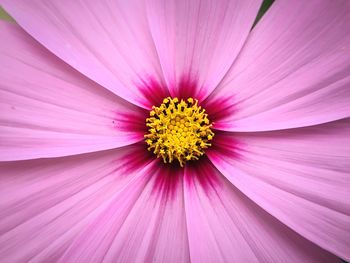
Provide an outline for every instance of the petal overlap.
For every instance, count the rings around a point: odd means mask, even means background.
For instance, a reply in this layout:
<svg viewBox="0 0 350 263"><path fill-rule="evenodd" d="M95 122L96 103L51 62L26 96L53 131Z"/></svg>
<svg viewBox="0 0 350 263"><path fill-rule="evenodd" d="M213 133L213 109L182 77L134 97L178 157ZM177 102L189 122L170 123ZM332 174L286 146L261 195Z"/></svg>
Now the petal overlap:
<svg viewBox="0 0 350 263"><path fill-rule="evenodd" d="M205 99L222 79L238 55L245 41L252 26L262 0L231 1L223 0L213 1L209 0L201 1L197 0L193 1L173 0L169 1L153 0L148 2L148 16L150 28L159 57L165 80L172 96L186 97L190 95L200 100Z"/></svg>
<svg viewBox="0 0 350 263"><path fill-rule="evenodd" d="M228 131L265 131L309 126L329 122L350 116L350 74L350 2L339 0L330 2L314 0L306 1L276 1L250 34L239 56L228 73L209 99L213 101L228 97L232 106L235 110L233 114L227 115L216 123L216 128Z"/></svg>
<svg viewBox="0 0 350 263"><path fill-rule="evenodd" d="M14 17L18 25L1 22L0 69L0 259L9 262L180 262L336 262L339 257L349 260L350 234L350 118L350 2L345 0L325 1L277 1L259 23L251 29L262 0L192 0L71 1L39 0L0 0L0 4ZM147 128L145 122L152 105L159 105L167 96L197 99L209 115L215 134L212 145L198 161L189 160L183 168L173 163L165 164L148 151L143 139Z"/></svg>
<svg viewBox="0 0 350 263"><path fill-rule="evenodd" d="M118 196L124 196L127 191L130 199L142 190L147 178L142 171L152 163L136 145L123 148L96 153L50 159L29 160L13 162L0 162L0 184L1 188L0 195L0 254L2 260L8 262L27 262L31 260L38 262L56 261L61 258L67 249L84 229L104 212ZM18 246L22 247L18 251Z"/></svg>
<svg viewBox="0 0 350 263"><path fill-rule="evenodd" d="M0 22L0 31L3 38L0 47L0 57L2 65L0 69L0 160L17 160L35 158L63 156L114 148L126 145L142 140L144 125L144 111L124 101L97 84L86 78L46 50L16 25Z"/></svg>
<svg viewBox="0 0 350 263"><path fill-rule="evenodd" d="M61 262L73 261L114 262L116 258L121 262L189 262L189 255L185 214L183 200L182 171L175 172L156 161L141 171L143 175L139 178L140 182L132 185L122 193L114 198L85 230L81 232L74 242L68 248L66 252L61 258Z"/></svg>
<svg viewBox="0 0 350 263"><path fill-rule="evenodd" d="M61 1L47 0L39 1L4 1L0 1L6 11L32 36L52 52L73 67L88 77L119 96L133 103L146 108L152 106L148 98L139 87L156 79L157 83L162 83L162 74L157 54L149 28L146 13L145 1L139 0L126 1L122 0L116 1L73 1L67 0ZM159 92L166 93L165 85L159 85Z"/></svg>
<svg viewBox="0 0 350 263"><path fill-rule="evenodd" d="M196 169L186 168L185 181L185 204L191 262L329 262L336 261L335 257L289 229L280 222L264 211L250 200L235 187L231 185L209 161Z"/></svg>
<svg viewBox="0 0 350 263"><path fill-rule="evenodd" d="M256 133L226 134L221 139L221 144L226 150L222 152L215 150L208 152L209 158L217 168L226 178L246 195L269 213L304 237L323 248L345 259L349 259L350 231L350 194L349 190L350 184L349 168L350 160L350 123L349 119L316 126L291 130ZM236 146L231 147L234 140Z"/></svg>

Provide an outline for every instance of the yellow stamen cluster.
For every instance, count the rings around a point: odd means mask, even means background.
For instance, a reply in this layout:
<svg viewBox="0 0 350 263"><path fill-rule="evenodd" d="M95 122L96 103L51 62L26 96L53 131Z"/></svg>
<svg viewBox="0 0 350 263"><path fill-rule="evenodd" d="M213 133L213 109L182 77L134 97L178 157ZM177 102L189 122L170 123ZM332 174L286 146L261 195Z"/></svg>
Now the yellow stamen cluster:
<svg viewBox="0 0 350 263"><path fill-rule="evenodd" d="M176 158L179 162L182 168L187 160L197 160L204 154L204 150L212 145L210 143L214 135L211 129L212 126L204 109L198 105L198 100L191 98L181 101L177 98L166 97L161 105L157 107L153 106L150 112L150 117L146 119L146 123L149 133L144 136L147 144L150 146L147 149L163 159L164 163L172 163Z"/></svg>

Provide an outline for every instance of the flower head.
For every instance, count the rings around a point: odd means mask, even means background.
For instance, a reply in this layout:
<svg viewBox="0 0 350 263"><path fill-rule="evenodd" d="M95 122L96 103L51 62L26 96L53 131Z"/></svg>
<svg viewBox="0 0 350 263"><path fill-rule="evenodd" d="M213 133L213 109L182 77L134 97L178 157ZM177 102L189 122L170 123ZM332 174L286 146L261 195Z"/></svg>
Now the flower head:
<svg viewBox="0 0 350 263"><path fill-rule="evenodd" d="M63 0L0 0L0 4L15 19L15 23L1 22L0 62L0 259L5 262L298 262L335 262L339 258L350 259L350 172L350 88L350 1L276 1L258 24L252 29L261 1L255 0L190 0L75 1Z"/></svg>

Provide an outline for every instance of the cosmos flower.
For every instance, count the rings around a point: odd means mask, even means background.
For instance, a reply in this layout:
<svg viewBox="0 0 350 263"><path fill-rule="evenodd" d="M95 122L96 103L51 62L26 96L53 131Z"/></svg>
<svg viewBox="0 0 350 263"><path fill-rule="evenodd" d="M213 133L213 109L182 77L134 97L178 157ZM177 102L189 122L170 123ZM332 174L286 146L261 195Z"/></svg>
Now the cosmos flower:
<svg viewBox="0 0 350 263"><path fill-rule="evenodd" d="M339 262L339 258L350 259L350 75L350 2L338 0L276 1L258 24L251 30L261 2L252 0L210 1L160 0L140 1L0 0L1 5L17 22L1 22L0 74L0 257L3 262Z"/></svg>

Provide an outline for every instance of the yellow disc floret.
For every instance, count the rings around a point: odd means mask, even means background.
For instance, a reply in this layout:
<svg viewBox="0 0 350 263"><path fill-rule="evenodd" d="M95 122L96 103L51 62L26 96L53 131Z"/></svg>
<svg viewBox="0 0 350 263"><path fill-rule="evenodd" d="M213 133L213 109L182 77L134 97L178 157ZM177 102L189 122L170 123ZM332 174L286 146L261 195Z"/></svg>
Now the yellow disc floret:
<svg viewBox="0 0 350 263"><path fill-rule="evenodd" d="M163 159L164 163L172 163L176 158L182 168L187 160L198 160L204 153L204 149L211 146L210 142L213 138L214 134L211 129L212 126L204 109L198 105L198 100L191 98L181 101L177 98L166 97L161 105L157 107L153 106L150 112L150 117L146 119L146 124L148 128L148 133L144 136L147 144L150 146L147 149Z"/></svg>

